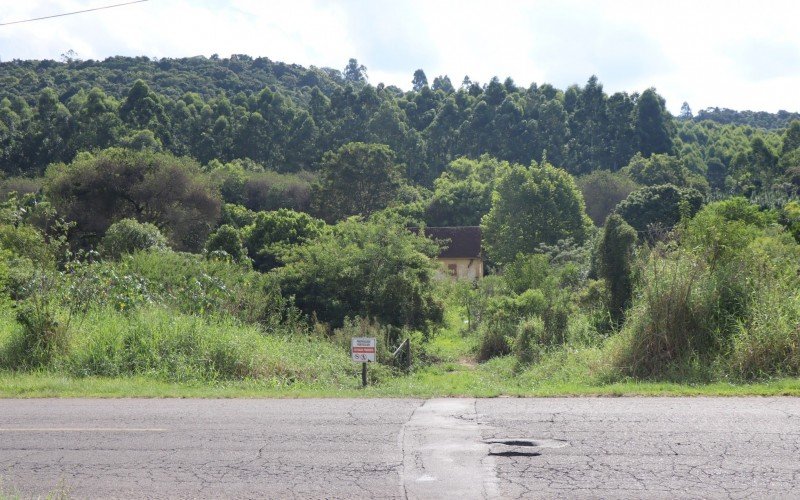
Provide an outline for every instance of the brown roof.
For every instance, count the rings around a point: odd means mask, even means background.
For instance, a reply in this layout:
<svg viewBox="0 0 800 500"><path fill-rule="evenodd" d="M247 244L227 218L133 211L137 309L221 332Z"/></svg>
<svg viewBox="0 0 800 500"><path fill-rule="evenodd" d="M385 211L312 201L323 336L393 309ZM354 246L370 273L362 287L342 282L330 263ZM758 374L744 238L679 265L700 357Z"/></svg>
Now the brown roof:
<svg viewBox="0 0 800 500"><path fill-rule="evenodd" d="M481 251L481 228L478 226L462 226L458 227L426 227L424 230L425 236L434 240L442 246L439 256L441 258L482 258ZM418 232L418 227L412 229Z"/></svg>

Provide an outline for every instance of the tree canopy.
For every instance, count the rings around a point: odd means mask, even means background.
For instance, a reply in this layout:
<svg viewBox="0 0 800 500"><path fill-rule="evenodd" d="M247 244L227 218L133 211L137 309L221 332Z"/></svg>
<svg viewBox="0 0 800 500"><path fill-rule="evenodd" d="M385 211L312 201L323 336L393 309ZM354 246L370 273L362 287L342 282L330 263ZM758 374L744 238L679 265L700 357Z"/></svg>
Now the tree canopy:
<svg viewBox="0 0 800 500"><path fill-rule="evenodd" d="M67 220L77 223L72 236L85 243L96 244L112 223L125 218L131 218L143 223L155 224L165 234L176 249L197 251L202 248L207 236L215 226L220 214L221 201L200 173L199 165L191 159L176 157L167 153L139 152L116 148L112 148L94 153L83 153L68 165L55 165L48 171L46 193L57 209Z"/></svg>
<svg viewBox="0 0 800 500"><path fill-rule="evenodd" d="M534 163L527 167L520 165L511 165L497 182L492 198L491 210L483 219L484 245L490 258L497 263L510 263L519 254L534 253L541 244L554 244L561 240L570 239L579 244L585 240L591 221L586 214L583 198L572 177L565 171L546 163L538 164Z"/></svg>
<svg viewBox="0 0 800 500"><path fill-rule="evenodd" d="M378 144L348 143L337 150L326 153L321 163L319 183L314 190L317 203L315 210L318 215L327 221L334 222L352 215L367 216L387 206L393 199L401 184L401 171L395 160L394 152L387 146Z"/></svg>

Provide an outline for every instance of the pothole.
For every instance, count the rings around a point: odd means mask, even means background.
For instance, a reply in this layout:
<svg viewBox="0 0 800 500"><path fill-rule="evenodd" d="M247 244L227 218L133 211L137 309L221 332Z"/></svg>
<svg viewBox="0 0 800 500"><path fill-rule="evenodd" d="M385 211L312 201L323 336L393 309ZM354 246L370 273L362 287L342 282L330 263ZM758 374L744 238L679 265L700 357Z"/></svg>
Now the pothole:
<svg viewBox="0 0 800 500"><path fill-rule="evenodd" d="M515 457L529 456L533 457L542 455L540 454L542 453L533 451L520 451L508 450L494 451L490 450L489 455L492 456Z"/></svg>
<svg viewBox="0 0 800 500"><path fill-rule="evenodd" d="M484 443L492 445L499 445L517 447L557 448L565 447L569 445L568 441L555 439L539 439L517 438L496 438L484 440Z"/></svg>
<svg viewBox="0 0 800 500"><path fill-rule="evenodd" d="M489 444L498 444L512 446L534 447L538 446L538 442L533 440L509 439L511 440L495 439L484 441Z"/></svg>

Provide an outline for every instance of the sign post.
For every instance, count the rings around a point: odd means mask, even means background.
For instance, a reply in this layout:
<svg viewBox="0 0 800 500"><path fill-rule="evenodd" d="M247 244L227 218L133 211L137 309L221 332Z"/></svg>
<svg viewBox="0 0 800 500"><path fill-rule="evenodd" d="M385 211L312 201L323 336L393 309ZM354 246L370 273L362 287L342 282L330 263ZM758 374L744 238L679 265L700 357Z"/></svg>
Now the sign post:
<svg viewBox="0 0 800 500"><path fill-rule="evenodd" d="M362 386L367 387L367 363L376 361L376 338L357 337L351 338L351 357L354 362L362 362Z"/></svg>

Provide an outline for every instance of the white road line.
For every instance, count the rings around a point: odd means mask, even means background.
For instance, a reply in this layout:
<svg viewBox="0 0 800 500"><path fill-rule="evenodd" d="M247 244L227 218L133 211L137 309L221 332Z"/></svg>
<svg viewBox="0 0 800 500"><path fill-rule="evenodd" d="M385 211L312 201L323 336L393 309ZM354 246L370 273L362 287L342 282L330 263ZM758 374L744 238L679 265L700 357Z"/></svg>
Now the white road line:
<svg viewBox="0 0 800 500"><path fill-rule="evenodd" d="M0 428L0 432L165 432L169 429L161 428Z"/></svg>

